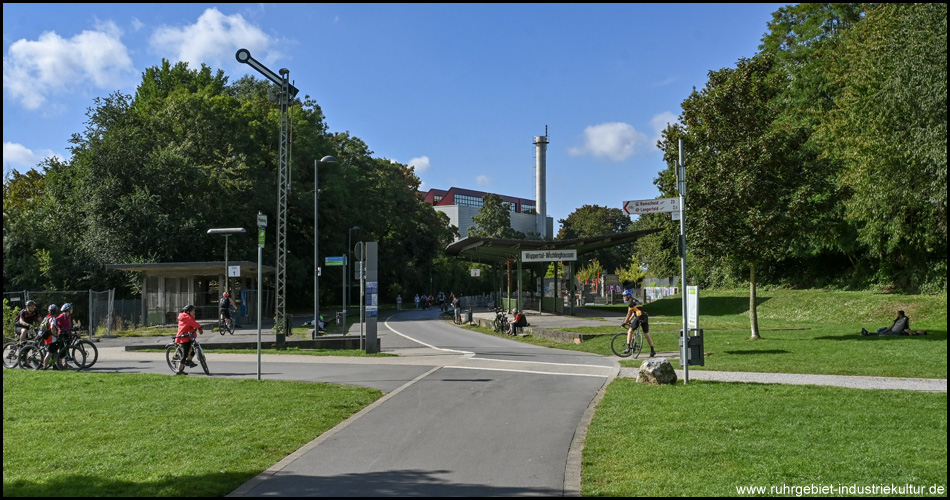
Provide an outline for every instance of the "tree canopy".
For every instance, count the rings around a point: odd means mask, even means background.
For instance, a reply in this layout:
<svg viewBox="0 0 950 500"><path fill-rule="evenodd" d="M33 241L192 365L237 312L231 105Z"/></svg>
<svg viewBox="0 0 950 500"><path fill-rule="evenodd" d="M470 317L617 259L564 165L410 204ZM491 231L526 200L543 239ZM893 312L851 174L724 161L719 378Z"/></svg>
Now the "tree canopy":
<svg viewBox="0 0 950 500"><path fill-rule="evenodd" d="M25 174L14 173L4 181L4 287L73 289L122 285L134 292L139 283L127 275L105 272L105 264L221 260L223 247L220 237L205 234L212 227L255 227L258 210L275 220L280 110L266 99L269 84L246 76L232 85L221 71L166 62L146 70L134 96L117 93L95 100L87 115L86 130L72 135L72 158L65 163L51 159ZM288 199L287 258L288 304L306 304L312 300L314 160L330 153L340 160L336 165L320 165L320 249L324 256L345 254L347 228L360 226L359 240L381 242L379 261L394 263L380 269L385 294L429 284L430 262L455 236L446 216L435 211L418 196L419 180L411 167L373 156L364 142L346 133L328 133L319 105L307 98L292 104L292 182ZM230 238L230 258L253 260L256 253L256 238ZM322 281L326 291L320 297L329 302L338 300L340 273L329 273ZM265 246L264 263L275 262L274 245Z"/></svg>

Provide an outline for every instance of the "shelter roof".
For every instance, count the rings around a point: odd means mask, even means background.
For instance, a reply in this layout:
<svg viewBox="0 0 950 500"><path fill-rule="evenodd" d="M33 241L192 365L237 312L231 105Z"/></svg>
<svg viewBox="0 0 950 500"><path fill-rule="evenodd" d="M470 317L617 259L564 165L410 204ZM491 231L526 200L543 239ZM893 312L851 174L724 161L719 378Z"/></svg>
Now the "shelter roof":
<svg viewBox="0 0 950 500"><path fill-rule="evenodd" d="M649 229L624 233L610 234L592 237L553 241L531 240L520 240L478 237L466 237L448 246L445 251L446 255L467 258L478 261L490 261L506 259L520 259L522 250L555 250L576 249L578 256L600 249L633 242L640 238L663 230L663 228Z"/></svg>
<svg viewBox="0 0 950 500"><path fill-rule="evenodd" d="M221 274L225 267L225 261L217 261L215 262L193 262L159 263L111 264L106 265L106 270L113 270L141 272L148 276L211 276ZM258 263L249 261L227 261L228 266L240 266L241 277L256 278L258 270ZM272 266L262 265L261 270L263 274L274 274L276 269Z"/></svg>

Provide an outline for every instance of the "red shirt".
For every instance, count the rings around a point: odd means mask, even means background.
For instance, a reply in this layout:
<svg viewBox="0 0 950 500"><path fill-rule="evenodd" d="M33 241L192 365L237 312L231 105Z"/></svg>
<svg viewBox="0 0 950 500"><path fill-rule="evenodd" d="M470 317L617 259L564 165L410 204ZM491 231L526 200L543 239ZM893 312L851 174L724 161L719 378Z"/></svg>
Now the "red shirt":
<svg viewBox="0 0 950 500"><path fill-rule="evenodd" d="M199 324L195 318L186 312L181 312L178 317L178 334L175 339L175 343L184 343L189 342L196 337L195 330L197 330L203 333L203 327Z"/></svg>

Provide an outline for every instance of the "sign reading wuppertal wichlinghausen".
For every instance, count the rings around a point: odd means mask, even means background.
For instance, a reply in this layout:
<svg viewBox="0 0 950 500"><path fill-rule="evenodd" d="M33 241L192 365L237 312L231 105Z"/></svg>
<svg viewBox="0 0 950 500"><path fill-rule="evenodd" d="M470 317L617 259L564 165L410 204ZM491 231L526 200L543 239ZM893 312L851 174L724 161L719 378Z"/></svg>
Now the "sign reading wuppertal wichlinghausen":
<svg viewBox="0 0 950 500"><path fill-rule="evenodd" d="M566 250L544 250L522 251L522 262L535 262L558 261L577 261L577 249L568 249Z"/></svg>

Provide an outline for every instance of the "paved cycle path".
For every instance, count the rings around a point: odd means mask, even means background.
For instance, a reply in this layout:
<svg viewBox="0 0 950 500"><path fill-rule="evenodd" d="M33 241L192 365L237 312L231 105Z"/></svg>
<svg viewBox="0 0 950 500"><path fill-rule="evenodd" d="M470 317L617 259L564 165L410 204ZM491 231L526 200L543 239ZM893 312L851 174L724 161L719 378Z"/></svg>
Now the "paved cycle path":
<svg viewBox="0 0 950 500"><path fill-rule="evenodd" d="M389 322L380 321L379 332L384 352L400 355L388 358L323 357L265 354L265 379L321 381L375 387L387 393L384 397L300 449L229 494L234 496L575 496L580 491L580 458L587 427L601 392L614 377L636 377L637 369L620 368L615 358L541 348L457 329L438 318L437 311L402 313ZM946 380L756 373L720 372L690 369L690 379L839 386L867 389L900 389L946 392ZM102 371L168 371L161 354L124 351L106 346L124 343L164 344L164 339L112 340L100 342ZM210 353L213 376L254 378L256 355ZM530 316L529 322L551 328L583 321L616 321L616 318L543 317ZM225 344L232 336L203 335L203 344ZM234 340L256 339L256 330L242 330L233 335ZM273 341L274 335L262 331L262 339ZM659 353L674 359L678 353Z"/></svg>

